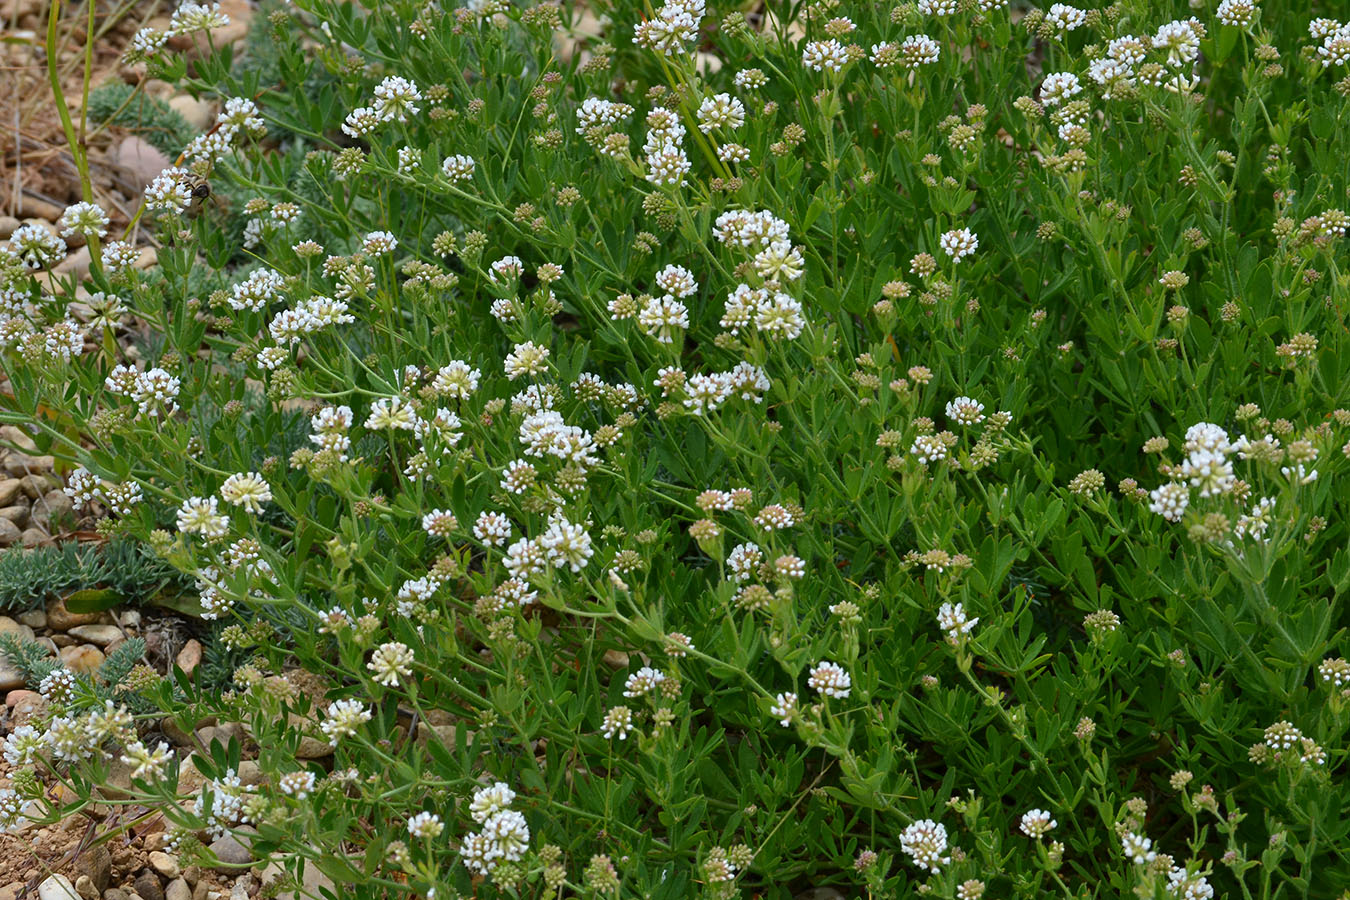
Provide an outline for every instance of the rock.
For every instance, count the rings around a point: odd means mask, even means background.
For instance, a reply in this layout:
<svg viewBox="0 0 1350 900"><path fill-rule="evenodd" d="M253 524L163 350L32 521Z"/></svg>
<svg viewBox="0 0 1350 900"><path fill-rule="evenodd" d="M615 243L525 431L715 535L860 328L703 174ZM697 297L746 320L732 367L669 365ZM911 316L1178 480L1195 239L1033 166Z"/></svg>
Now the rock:
<svg viewBox="0 0 1350 900"><path fill-rule="evenodd" d="M188 867L183 870L182 877L190 887L195 887L199 881L202 873L200 867L194 865Z"/></svg>
<svg viewBox="0 0 1350 900"><path fill-rule="evenodd" d="M96 624L94 625L82 625L71 627L67 633L75 638L101 647L105 647L125 637L119 626Z"/></svg>
<svg viewBox="0 0 1350 900"><path fill-rule="evenodd" d="M208 897L218 897L218 893L209 889L207 881L203 880L197 883L193 889L192 900L208 900Z"/></svg>
<svg viewBox="0 0 1350 900"><path fill-rule="evenodd" d="M16 618L22 624L34 629L46 628L47 624L47 616L45 611L41 609L35 609L17 615ZM0 513L4 513L1 509Z"/></svg>
<svg viewBox="0 0 1350 900"><path fill-rule="evenodd" d="M13 667L6 661L0 661L0 690L9 691L24 687L26 683L25 677L21 671Z"/></svg>
<svg viewBox="0 0 1350 900"><path fill-rule="evenodd" d="M209 101L196 99L186 93L172 97L168 102L169 107L178 112L191 125L200 132L206 132L214 125L216 117L216 105Z"/></svg>
<svg viewBox="0 0 1350 900"><path fill-rule="evenodd" d="M57 221L64 212L65 207L52 202L28 195L21 195L17 211L21 216L42 219L51 222Z"/></svg>
<svg viewBox="0 0 1350 900"><path fill-rule="evenodd" d="M19 226L21 222L15 216L4 215L0 217L0 240L8 239Z"/></svg>
<svg viewBox="0 0 1350 900"><path fill-rule="evenodd" d="M175 661L176 665L180 668L190 677L201 662L203 653L203 647L197 639L189 639L184 645L177 655Z"/></svg>
<svg viewBox="0 0 1350 900"><path fill-rule="evenodd" d="M629 656L626 652L613 649L605 651L603 655L602 660L605 665L613 669L621 669L626 668L629 664Z"/></svg>
<svg viewBox="0 0 1350 900"><path fill-rule="evenodd" d="M99 648L91 644L82 644L77 646L64 648L60 651L60 656L66 667L76 672L92 672L97 670L105 660L105 655Z"/></svg>
<svg viewBox="0 0 1350 900"><path fill-rule="evenodd" d="M78 279L82 279L88 274L91 264L91 255L88 247L84 245L69 255L53 269L54 273L59 276L68 275L73 275Z"/></svg>
<svg viewBox="0 0 1350 900"><path fill-rule="evenodd" d="M0 508L0 517L10 522L21 529L29 523L31 506L24 504L22 505L16 505Z"/></svg>
<svg viewBox="0 0 1350 900"><path fill-rule="evenodd" d="M24 882L20 881L0 886L0 900L17 900L20 891L24 890L26 886Z"/></svg>
<svg viewBox="0 0 1350 900"><path fill-rule="evenodd" d="M333 881L319 870L313 863L306 861L302 873L302 881L300 889L296 890L282 891L277 894L275 900L311 900L324 897L319 888L327 889L335 896L339 896Z"/></svg>
<svg viewBox="0 0 1350 900"><path fill-rule="evenodd" d="M89 877L85 875L81 875L76 878L74 887L77 893L85 900L99 900L100 896L100 892Z"/></svg>
<svg viewBox="0 0 1350 900"><path fill-rule="evenodd" d="M179 877L172 880L167 886L165 890L165 900L191 900L192 892L186 881L183 878Z"/></svg>
<svg viewBox="0 0 1350 900"><path fill-rule="evenodd" d="M162 877L170 880L179 878L181 871L179 864L175 858L161 851L155 851L148 854L148 864Z"/></svg>
<svg viewBox="0 0 1350 900"><path fill-rule="evenodd" d="M133 184L144 186L148 184L165 169L170 167L172 163L162 152L141 138L134 136L129 136L121 140L109 155L110 161L126 170Z"/></svg>
<svg viewBox="0 0 1350 900"><path fill-rule="evenodd" d="M62 491L52 490L43 495L41 499L34 503L32 514L33 523L51 533L55 533L73 522L74 518L73 500Z"/></svg>
<svg viewBox="0 0 1350 900"><path fill-rule="evenodd" d="M50 543L50 536L40 528L30 527L22 532L20 538L22 546L26 549L34 549L44 545Z"/></svg>
<svg viewBox="0 0 1350 900"><path fill-rule="evenodd" d="M58 598L49 602L46 608L47 626L55 631L64 632L75 626L98 624L102 616L98 613L74 613L68 610L63 599Z"/></svg>
<svg viewBox="0 0 1350 900"><path fill-rule="evenodd" d="M142 618L140 612L136 610L127 610L120 615L120 624L125 628L140 628Z"/></svg>
<svg viewBox="0 0 1350 900"><path fill-rule="evenodd" d="M143 271L152 268L157 262L157 248L147 246L140 249L139 254L136 260L132 265L132 268Z"/></svg>
<svg viewBox="0 0 1350 900"><path fill-rule="evenodd" d="M38 887L38 900L81 900L72 883L66 876L59 874L53 874L44 880Z"/></svg>
<svg viewBox="0 0 1350 900"><path fill-rule="evenodd" d="M19 527L13 522L6 519L0 518L0 547L10 547L22 540L23 533Z"/></svg>
<svg viewBox="0 0 1350 900"><path fill-rule="evenodd" d="M5 460L5 469L9 476L21 479L23 492L31 499L35 499L53 487L37 473L49 471L54 464L54 457L43 455L31 455L24 453L11 453Z"/></svg>
<svg viewBox="0 0 1350 900"><path fill-rule="evenodd" d="M87 877L100 893L109 887L112 861L110 852L105 844L98 844L85 850L75 861L75 870L82 877Z"/></svg>
<svg viewBox="0 0 1350 900"><path fill-rule="evenodd" d="M0 482L0 506L10 506L23 488L20 479L14 478L7 478Z"/></svg>
<svg viewBox="0 0 1350 900"><path fill-rule="evenodd" d="M0 635L11 634L26 640L33 640L35 636L33 629L7 616L0 616Z"/></svg>
<svg viewBox="0 0 1350 900"><path fill-rule="evenodd" d="M209 848L219 864L214 867L217 872L228 874L236 873L252 863L251 839L247 833L253 830L244 825L239 829L243 834L228 834L212 842Z"/></svg>
<svg viewBox="0 0 1350 900"><path fill-rule="evenodd" d="M18 727L33 722L45 714L48 703L46 699L36 692L22 689L10 691L6 698L6 703L11 710L9 723L11 727Z"/></svg>
<svg viewBox="0 0 1350 900"><path fill-rule="evenodd" d="M195 743L193 735L183 730L172 717L165 717L160 722L160 731L174 744L178 746L191 746Z"/></svg>
<svg viewBox="0 0 1350 900"><path fill-rule="evenodd" d="M59 648L72 647L79 643L76 639L67 634L62 634L58 633L49 638Z"/></svg>
<svg viewBox="0 0 1350 900"><path fill-rule="evenodd" d="M126 892L119 888L107 888L103 894L103 900L129 900L129 896Z"/></svg>
<svg viewBox="0 0 1350 900"><path fill-rule="evenodd" d="M137 894L145 900L164 900L164 893L158 878L153 873L146 871L137 876L134 882L134 888Z"/></svg>

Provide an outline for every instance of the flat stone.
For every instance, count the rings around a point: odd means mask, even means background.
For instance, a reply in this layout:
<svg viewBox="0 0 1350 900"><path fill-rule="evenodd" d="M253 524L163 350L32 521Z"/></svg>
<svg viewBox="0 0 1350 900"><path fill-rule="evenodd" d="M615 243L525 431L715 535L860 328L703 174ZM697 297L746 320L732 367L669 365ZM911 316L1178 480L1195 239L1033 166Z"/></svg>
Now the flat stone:
<svg viewBox="0 0 1350 900"><path fill-rule="evenodd" d="M24 479L31 475L40 475L40 473L50 471L54 465L54 457L49 455L31 455L24 453L12 453L5 459L5 470L12 477ZM23 491L34 498L52 487L44 479L40 479L36 484L41 486L36 494L29 492L32 490L26 481Z"/></svg>
<svg viewBox="0 0 1350 900"><path fill-rule="evenodd" d="M175 658L176 665L180 668L190 677L202 661L203 647L197 639L190 639L183 646Z"/></svg>
<svg viewBox="0 0 1350 900"><path fill-rule="evenodd" d="M110 161L126 170L133 184L146 186L165 169L171 167L171 162L165 154L141 138L134 136L129 136L121 140L109 155Z"/></svg>
<svg viewBox="0 0 1350 900"><path fill-rule="evenodd" d="M137 876L134 882L134 888L137 894L145 900L164 900L164 893L159 880L153 873L146 871Z"/></svg>
<svg viewBox="0 0 1350 900"><path fill-rule="evenodd" d="M299 890L282 891L276 894L276 900L312 900L323 897L320 888L325 888L335 896L340 896L333 881L319 870L313 863L306 861L302 873L302 882Z"/></svg>
<svg viewBox="0 0 1350 900"><path fill-rule="evenodd" d="M5 659L0 659L0 690L11 691L25 686L26 680L21 671L14 667Z"/></svg>
<svg viewBox="0 0 1350 900"><path fill-rule="evenodd" d="M110 853L106 845L99 844L86 849L75 861L75 871L83 877L87 877L100 893L109 887L112 861Z"/></svg>
<svg viewBox="0 0 1350 900"><path fill-rule="evenodd" d="M74 638L103 647L107 646L115 641L123 639L125 635L118 626L96 624L94 625L80 625L71 627L67 633Z"/></svg>
<svg viewBox="0 0 1350 900"><path fill-rule="evenodd" d="M47 626L56 631L64 632L75 626L98 624L101 620L101 613L74 613L68 610L63 599L57 598L48 603L46 608Z"/></svg>
<svg viewBox="0 0 1350 900"><path fill-rule="evenodd" d="M0 429L0 443L17 447L23 451L33 452L37 450L37 446L32 434L28 431L15 425L2 425Z"/></svg>
<svg viewBox="0 0 1350 900"><path fill-rule="evenodd" d="M0 507L11 505L22 490L22 484L19 478L7 478L0 481Z"/></svg>
<svg viewBox="0 0 1350 900"><path fill-rule="evenodd" d="M17 615L16 618L22 624L35 629L45 628L47 625L47 616L45 611L41 609L35 609Z"/></svg>
<svg viewBox="0 0 1350 900"><path fill-rule="evenodd" d="M38 894L39 900L81 900L72 883L66 876L59 874L53 874L38 885Z"/></svg>
<svg viewBox="0 0 1350 900"><path fill-rule="evenodd" d="M10 522L21 529L27 525L30 519L30 513L31 509L30 505L24 504L18 504L0 508L0 517Z"/></svg>
<svg viewBox="0 0 1350 900"><path fill-rule="evenodd" d="M22 532L20 538L22 546L26 549L33 549L47 544L51 542L50 537L45 531L39 528L31 527Z"/></svg>
<svg viewBox="0 0 1350 900"><path fill-rule="evenodd" d="M23 532L18 525L7 519L0 518L0 547L10 547L22 541L23 536Z"/></svg>
<svg viewBox="0 0 1350 900"><path fill-rule="evenodd" d="M214 103L204 100L199 100L187 94L181 94L171 98L168 102L168 106L178 112L191 125L198 131L206 132L214 125L216 117L216 107Z"/></svg>
<svg viewBox="0 0 1350 900"><path fill-rule="evenodd" d="M15 727L33 723L44 715L47 709L48 701L37 692L21 689L9 691L6 697L6 705L11 709L9 725Z"/></svg>
<svg viewBox="0 0 1350 900"><path fill-rule="evenodd" d="M173 879L167 886L165 890L165 900L191 900L192 894L192 890L181 876Z"/></svg>
<svg viewBox="0 0 1350 900"><path fill-rule="evenodd" d="M178 878L182 872L177 860L168 854L161 851L153 851L148 856L148 864L163 878L172 880Z"/></svg>
<svg viewBox="0 0 1350 900"><path fill-rule="evenodd" d="M74 521L75 516L73 502L63 491L53 490L46 493L34 503L31 516L33 524L51 533L63 530Z"/></svg>
<svg viewBox="0 0 1350 900"><path fill-rule="evenodd" d="M65 666L75 672L94 672L105 660L105 656L101 649L91 644L82 644L72 647L62 648L60 655Z"/></svg>
<svg viewBox="0 0 1350 900"><path fill-rule="evenodd" d="M246 826L241 829L243 834L228 834L212 842L209 848L219 862L215 868L218 873L233 874L252 863L251 842L248 832L253 830Z"/></svg>
<svg viewBox="0 0 1350 900"><path fill-rule="evenodd" d="M73 275L78 278L82 278L88 274L91 264L91 256L88 246L82 246L68 256L52 270L57 275Z"/></svg>

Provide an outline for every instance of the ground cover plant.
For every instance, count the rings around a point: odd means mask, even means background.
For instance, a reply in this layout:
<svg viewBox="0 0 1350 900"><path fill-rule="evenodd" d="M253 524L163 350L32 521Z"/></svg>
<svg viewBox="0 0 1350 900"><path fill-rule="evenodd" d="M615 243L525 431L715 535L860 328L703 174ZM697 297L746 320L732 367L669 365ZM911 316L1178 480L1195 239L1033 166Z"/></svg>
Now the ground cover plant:
<svg viewBox="0 0 1350 900"><path fill-rule="evenodd" d="M996 1L543 4L298 1L266 8L245 65L211 39L220 8L184 2L165 29L137 32L126 62L219 104L219 115L147 189L133 228L113 229L92 194L66 210L58 233L24 224L0 252L5 413L63 465L75 507L186 578L237 664L224 692L184 673L128 667L84 676L25 657L50 710L3 740L15 776L0 792L0 826L89 817L103 841L132 826L114 807L167 818L176 857L210 866L245 839L244 867L274 862L297 884L318 870L336 897L912 897L1339 897L1350 880L1346 771L1350 343L1344 254L1350 184L1350 29L1338 4L1240 0L1011 7ZM241 725L188 756L157 739L165 720L187 730L207 718ZM83 98L55 96L85 181ZM71 238L89 245L88 277L56 273ZM138 268L134 235L157 246L156 265Z"/></svg>

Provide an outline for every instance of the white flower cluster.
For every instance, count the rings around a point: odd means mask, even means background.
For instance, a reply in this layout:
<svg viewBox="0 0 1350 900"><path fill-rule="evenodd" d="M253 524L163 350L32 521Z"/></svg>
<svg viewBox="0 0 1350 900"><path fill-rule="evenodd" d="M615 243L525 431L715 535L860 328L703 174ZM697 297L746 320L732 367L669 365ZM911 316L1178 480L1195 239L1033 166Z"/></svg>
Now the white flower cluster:
<svg viewBox="0 0 1350 900"><path fill-rule="evenodd" d="M517 795L505 784L498 782L475 792L469 804L470 815L481 827L480 831L465 836L460 845L460 854L467 868L476 873L488 875L498 862L518 862L528 849L531 833L523 814L509 808Z"/></svg>
<svg viewBox="0 0 1350 900"><path fill-rule="evenodd" d="M689 50L689 45L695 40L706 10L704 0L672 0L660 7L655 16L640 23L634 28L633 42L669 58Z"/></svg>

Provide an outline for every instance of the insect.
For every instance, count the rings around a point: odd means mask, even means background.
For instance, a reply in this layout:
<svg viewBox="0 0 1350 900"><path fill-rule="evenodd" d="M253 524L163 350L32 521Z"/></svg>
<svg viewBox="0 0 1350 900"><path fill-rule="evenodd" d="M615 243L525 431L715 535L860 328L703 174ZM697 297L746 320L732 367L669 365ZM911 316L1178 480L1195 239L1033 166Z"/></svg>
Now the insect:
<svg viewBox="0 0 1350 900"><path fill-rule="evenodd" d="M188 191L190 198L187 214L191 216L199 215L205 203L211 196L212 191L209 183L206 178L188 172L181 178L179 183Z"/></svg>

